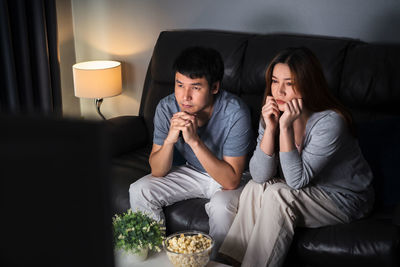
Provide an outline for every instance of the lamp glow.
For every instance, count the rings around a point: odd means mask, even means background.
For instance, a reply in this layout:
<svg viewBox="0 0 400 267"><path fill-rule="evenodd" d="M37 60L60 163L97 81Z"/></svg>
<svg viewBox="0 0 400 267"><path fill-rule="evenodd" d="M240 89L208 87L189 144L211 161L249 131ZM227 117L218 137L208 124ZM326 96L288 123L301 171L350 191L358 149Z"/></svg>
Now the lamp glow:
<svg viewBox="0 0 400 267"><path fill-rule="evenodd" d="M121 63L116 61L86 61L88 62L83 62L73 65L74 91L76 97L85 98L94 98L97 111L104 120L106 118L100 113L100 108L103 98L115 96L121 94L122 90Z"/></svg>

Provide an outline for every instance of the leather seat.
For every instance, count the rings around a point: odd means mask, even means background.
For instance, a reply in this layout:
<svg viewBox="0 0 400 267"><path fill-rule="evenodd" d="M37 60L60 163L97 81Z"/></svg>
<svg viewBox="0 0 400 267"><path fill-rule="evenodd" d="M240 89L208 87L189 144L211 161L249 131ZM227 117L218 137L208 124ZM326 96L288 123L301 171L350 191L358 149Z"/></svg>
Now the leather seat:
<svg viewBox="0 0 400 267"><path fill-rule="evenodd" d="M222 88L238 95L247 103L251 111L252 124L256 133L265 85L264 74L266 66L278 51L289 46L305 46L313 50L320 61L332 93L350 109L357 127L360 146L374 174L374 187L376 191L376 205L370 217L349 224L332 226L315 229L301 228L297 229L285 266L400 266L400 242L400 195L398 191L400 187L400 167L398 154L400 150L400 110L398 106L400 102L400 69L397 65L400 61L400 45L369 44L358 40L330 37L281 34L253 34L217 31L195 30L163 31L157 40L145 80L139 115L119 117L108 120L112 145L113 163L113 198L114 212L122 212L129 208L129 185L150 172L148 157L152 143L153 119L156 106L161 98L173 92L174 84L174 74L172 70L172 62L183 48L194 45L210 46L220 51L225 63L225 74L222 84ZM184 230L198 230L209 232L208 218L204 208L207 199L192 199L179 202L164 208L168 234Z"/></svg>

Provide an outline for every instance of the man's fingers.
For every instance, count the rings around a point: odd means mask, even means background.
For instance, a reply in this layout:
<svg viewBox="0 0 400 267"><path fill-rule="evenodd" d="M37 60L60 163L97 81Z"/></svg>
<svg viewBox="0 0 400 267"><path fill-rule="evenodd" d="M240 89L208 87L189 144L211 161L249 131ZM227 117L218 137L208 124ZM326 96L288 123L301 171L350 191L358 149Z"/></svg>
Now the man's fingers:
<svg viewBox="0 0 400 267"><path fill-rule="evenodd" d="M176 118L180 118L186 120L194 120L196 116L195 114L190 114L186 112L178 112L174 114L173 117Z"/></svg>
<svg viewBox="0 0 400 267"><path fill-rule="evenodd" d="M171 126L174 127L179 127L187 125L190 121L179 119L175 119L171 121Z"/></svg>

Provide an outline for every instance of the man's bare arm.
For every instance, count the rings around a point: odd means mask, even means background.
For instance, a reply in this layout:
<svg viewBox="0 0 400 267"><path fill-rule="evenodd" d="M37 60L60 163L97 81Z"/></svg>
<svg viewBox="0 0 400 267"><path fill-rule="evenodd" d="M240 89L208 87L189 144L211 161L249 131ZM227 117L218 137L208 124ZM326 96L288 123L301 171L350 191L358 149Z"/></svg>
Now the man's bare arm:
<svg viewBox="0 0 400 267"><path fill-rule="evenodd" d="M246 156L235 157L231 157L223 156L222 160L218 159L205 145L200 139L199 142L190 145L193 151L207 173L215 180L225 189L229 190L236 189L238 186L245 166L246 160Z"/></svg>
<svg viewBox="0 0 400 267"><path fill-rule="evenodd" d="M153 144L152 150L149 158L149 162L151 169L151 174L156 177L162 177L166 175L169 171L171 169L173 157L173 153L174 143L169 143L163 142L165 143L161 146L156 144Z"/></svg>
<svg viewBox="0 0 400 267"><path fill-rule="evenodd" d="M173 158L174 145L178 140L181 129L187 126L188 122L180 117L186 113L182 112L176 112L170 120L170 128L167 136L164 141L163 145L154 144L149 158L149 162L152 170L152 175L158 177L162 177L166 175L169 171L171 169Z"/></svg>

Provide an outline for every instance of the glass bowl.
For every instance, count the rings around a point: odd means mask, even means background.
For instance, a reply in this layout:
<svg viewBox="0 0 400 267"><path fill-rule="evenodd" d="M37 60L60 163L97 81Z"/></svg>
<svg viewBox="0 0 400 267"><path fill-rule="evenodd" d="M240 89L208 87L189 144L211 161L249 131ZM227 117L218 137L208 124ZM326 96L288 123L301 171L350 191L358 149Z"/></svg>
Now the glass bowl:
<svg viewBox="0 0 400 267"><path fill-rule="evenodd" d="M209 261L211 251L214 245L214 241L212 237L205 233L198 231L181 231L168 236L163 242L164 248L171 263L176 267L202 267L206 266ZM182 245L185 240L186 242L185 246ZM178 248L179 244L181 249L180 251ZM192 249L193 247L197 247L197 249ZM173 246L175 250L171 249ZM199 237L200 234L203 238ZM201 239L204 242L200 242ZM200 245L203 243L203 246ZM186 241L189 240L190 242Z"/></svg>

